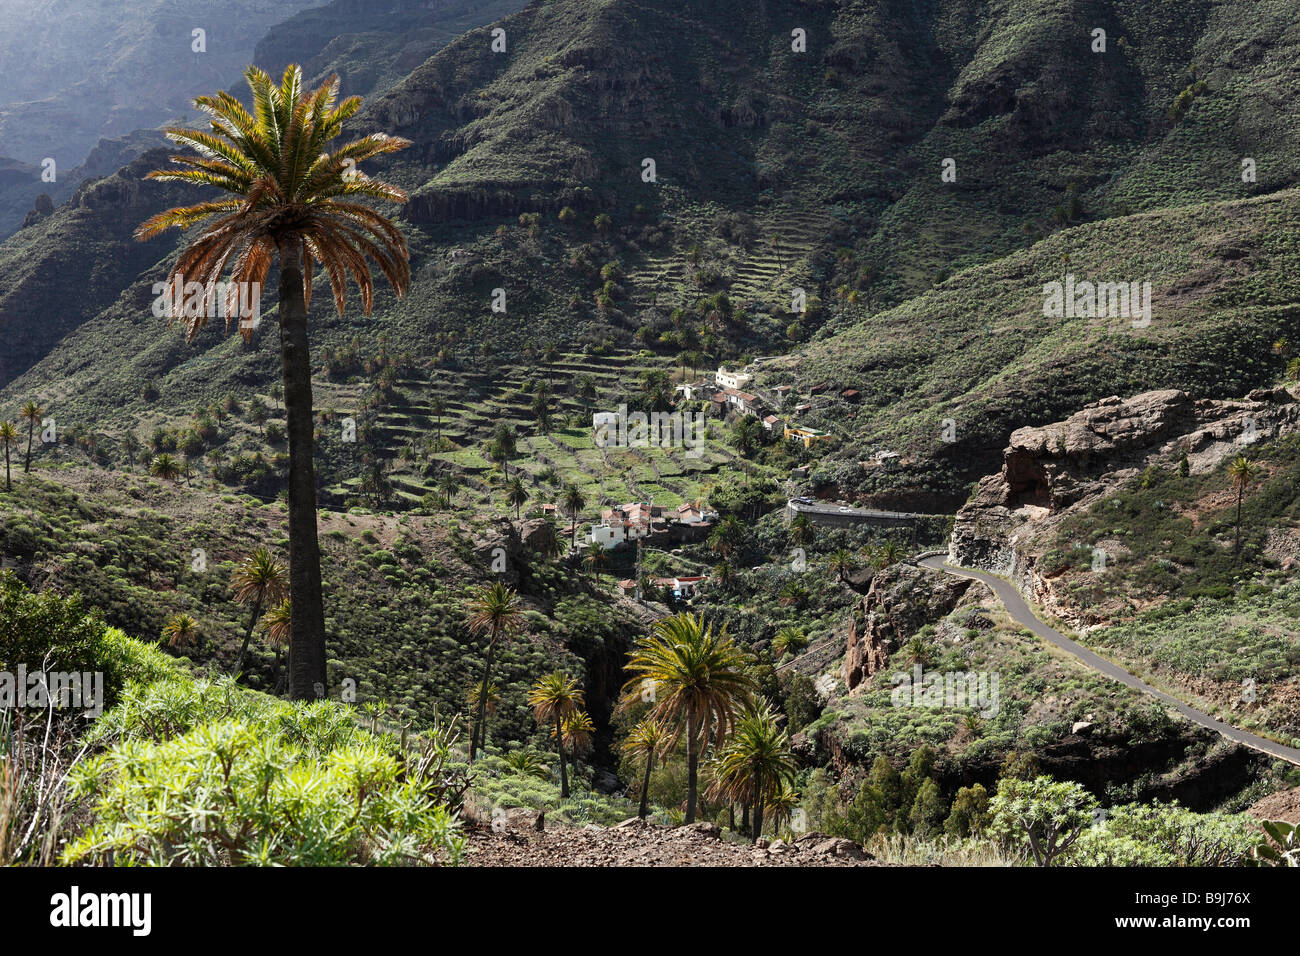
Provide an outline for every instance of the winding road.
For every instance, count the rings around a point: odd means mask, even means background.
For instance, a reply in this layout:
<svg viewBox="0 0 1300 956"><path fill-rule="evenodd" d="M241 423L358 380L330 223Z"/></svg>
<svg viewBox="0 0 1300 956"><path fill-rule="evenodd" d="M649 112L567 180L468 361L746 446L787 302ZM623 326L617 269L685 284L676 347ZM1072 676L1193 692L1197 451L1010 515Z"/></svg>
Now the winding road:
<svg viewBox="0 0 1300 956"><path fill-rule="evenodd" d="M1002 602L1013 619L1036 635L1077 658L1090 668L1141 692L1155 697L1172 707L1189 720L1218 733L1229 740L1293 764L1300 765L1300 749L1289 747L1231 726L1146 683L1129 672L1062 634L1041 621L1019 591L1007 581L987 573L951 566L940 556L932 556L916 562L921 566L933 570L939 570L955 576L979 581L989 586Z"/></svg>

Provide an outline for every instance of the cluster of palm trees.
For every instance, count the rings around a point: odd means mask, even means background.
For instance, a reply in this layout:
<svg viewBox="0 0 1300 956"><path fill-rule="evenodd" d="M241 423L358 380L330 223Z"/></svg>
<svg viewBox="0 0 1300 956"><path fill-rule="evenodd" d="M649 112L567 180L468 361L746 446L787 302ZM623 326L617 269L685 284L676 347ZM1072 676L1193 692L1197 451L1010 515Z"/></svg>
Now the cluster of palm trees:
<svg viewBox="0 0 1300 956"><path fill-rule="evenodd" d="M46 411L35 402L29 400L22 407L19 413L19 421L26 422L27 429L24 473L30 472L36 425L40 425ZM0 420L0 442L4 444L5 458L5 488L7 492L12 490L11 473L11 448L18 446L21 440L21 425L8 419Z"/></svg>
<svg viewBox="0 0 1300 956"><path fill-rule="evenodd" d="M772 707L758 695L747 657L724 628L716 629L700 615L687 612L661 620L635 645L626 668L630 676L618 706L627 712L645 707L645 712L623 743L624 754L645 764L638 814L646 817L651 774L655 758L664 758L684 743L686 768L685 822L695 822L699 805L701 759L708 754L712 780L705 796L753 813L753 838L760 838L765 813L787 814L797 800L792 785L796 770L787 735Z"/></svg>
<svg viewBox="0 0 1300 956"><path fill-rule="evenodd" d="M251 607L250 615L237 658L231 673L238 680L243 678L250 642L255 630L260 630L276 653L271 683L276 694L281 691L281 669L282 653L289 639L291 622L291 600L289 596L289 572L285 565L264 547L258 547L236 566L231 581L236 602ZM198 621L189 613L179 612L169 616L162 629L162 639L169 647L182 648L201 646L202 634Z"/></svg>

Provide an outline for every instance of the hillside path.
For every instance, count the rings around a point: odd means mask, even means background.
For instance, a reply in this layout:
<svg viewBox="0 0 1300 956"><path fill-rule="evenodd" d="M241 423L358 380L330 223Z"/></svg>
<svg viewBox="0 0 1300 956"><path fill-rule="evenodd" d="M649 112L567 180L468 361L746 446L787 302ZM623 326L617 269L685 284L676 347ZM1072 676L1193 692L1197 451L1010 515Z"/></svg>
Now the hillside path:
<svg viewBox="0 0 1300 956"><path fill-rule="evenodd" d="M1013 619L1036 635L1077 658L1090 668L1141 692L1155 697L1172 707L1188 719L1234 742L1300 766L1300 749L1289 747L1231 726L1148 684L1124 669L1057 631L1041 621L1019 591L1007 581L987 573L951 566L940 556L931 556L918 562L919 566L978 581L988 585L1002 602Z"/></svg>

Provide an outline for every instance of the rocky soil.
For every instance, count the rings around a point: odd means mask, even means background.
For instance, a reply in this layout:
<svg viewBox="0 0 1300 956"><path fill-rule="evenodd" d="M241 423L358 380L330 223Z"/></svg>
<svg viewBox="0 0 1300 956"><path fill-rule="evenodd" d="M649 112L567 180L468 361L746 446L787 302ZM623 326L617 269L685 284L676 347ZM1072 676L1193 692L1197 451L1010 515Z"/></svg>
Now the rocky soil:
<svg viewBox="0 0 1300 956"><path fill-rule="evenodd" d="M723 867L774 866L881 866L852 841L814 833L805 835L792 843L761 840L759 846L723 841L719 827L708 822L676 827L655 826L634 818L614 827L588 826L584 828L546 825L543 813L515 809L488 825L479 825L470 830L470 842L465 865L492 867L595 867L688 866Z"/></svg>

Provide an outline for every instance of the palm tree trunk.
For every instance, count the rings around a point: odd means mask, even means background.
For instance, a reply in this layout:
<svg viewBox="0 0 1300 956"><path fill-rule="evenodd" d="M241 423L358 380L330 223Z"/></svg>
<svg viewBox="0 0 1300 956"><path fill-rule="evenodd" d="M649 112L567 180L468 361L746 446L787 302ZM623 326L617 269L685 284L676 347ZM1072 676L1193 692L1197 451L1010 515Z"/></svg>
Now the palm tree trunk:
<svg viewBox="0 0 1300 956"><path fill-rule="evenodd" d="M10 456L10 447L8 442L6 440L5 447L6 481L6 492L11 491Z"/></svg>
<svg viewBox="0 0 1300 956"><path fill-rule="evenodd" d="M698 770L698 762L699 756L692 723L688 718L686 729L686 750L688 774L687 787L687 805L685 821L687 824L695 822L697 802Z"/></svg>
<svg viewBox="0 0 1300 956"><path fill-rule="evenodd" d="M559 755L561 782L561 798L567 798L569 794L568 780L563 742L562 724L559 716L557 712L556 721L556 727L557 747Z"/></svg>
<svg viewBox="0 0 1300 956"><path fill-rule="evenodd" d="M753 842L756 843L761 838L763 821L763 804L761 782L761 775L756 775L754 785L754 817Z"/></svg>
<svg viewBox="0 0 1300 956"><path fill-rule="evenodd" d="M485 735L482 733L486 718L486 705L490 674L493 661L496 639L496 631L494 627L487 651L482 681L480 689L475 721L471 736L469 762L472 763L478 749L480 737L485 743Z"/></svg>
<svg viewBox="0 0 1300 956"><path fill-rule="evenodd" d="M313 700L325 697L326 653L313 454L314 430L310 354L302 276L301 244L297 235L279 241L279 315L289 457L288 500L290 576L290 598L294 609L290 625L289 694L291 700Z"/></svg>
<svg viewBox="0 0 1300 956"><path fill-rule="evenodd" d="M1240 537L1241 513L1242 502L1244 495L1244 484L1238 488L1238 495L1236 509L1236 514L1234 544L1234 555L1239 555Z"/></svg>
<svg viewBox="0 0 1300 956"><path fill-rule="evenodd" d="M35 419L29 419L29 432L24 469L25 474L30 472L30 466L32 451L34 427L35 423Z"/></svg>
<svg viewBox="0 0 1300 956"><path fill-rule="evenodd" d="M648 815L648 789L650 781L654 755L652 750L647 756L646 770L643 778L638 815L643 821Z"/></svg>
<svg viewBox="0 0 1300 956"><path fill-rule="evenodd" d="M252 613L244 636L234 672L237 681L242 674L246 657L252 634L262 606L262 598L260 595L254 602Z"/></svg>

